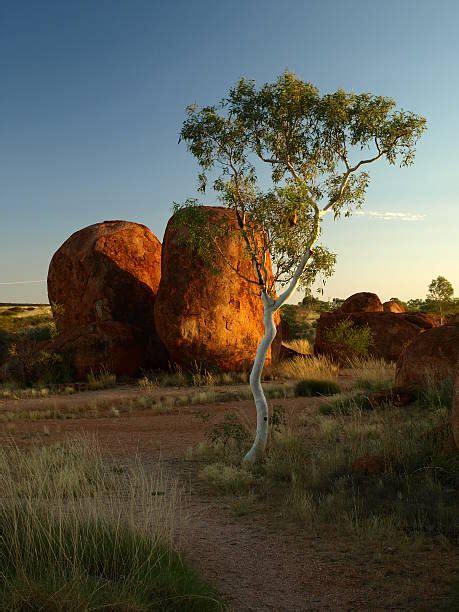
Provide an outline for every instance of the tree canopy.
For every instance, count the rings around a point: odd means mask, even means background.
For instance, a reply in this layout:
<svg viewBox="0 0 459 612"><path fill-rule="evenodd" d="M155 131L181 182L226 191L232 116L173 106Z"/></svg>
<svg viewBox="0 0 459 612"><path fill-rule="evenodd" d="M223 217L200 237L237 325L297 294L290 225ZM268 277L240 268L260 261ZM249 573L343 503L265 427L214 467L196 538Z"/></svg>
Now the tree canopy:
<svg viewBox="0 0 459 612"><path fill-rule="evenodd" d="M444 276L438 276L437 278L432 280L428 288L427 300L435 305L438 309L442 319L447 305L452 303L454 294L454 290L452 284Z"/></svg>
<svg viewBox="0 0 459 612"><path fill-rule="evenodd" d="M315 86L301 80L292 72L285 72L273 83L267 83L258 89L254 81L241 79L217 105L200 107L195 104L189 106L180 136L200 164L199 189L204 192L210 183L223 204L234 211L255 270L254 282L263 291L273 296L275 285L301 281L307 286L311 284L319 272L330 275L336 258L323 246L312 247L320 236L322 216L330 210L336 217L350 214L362 205L369 182L368 165L383 157L391 164L409 165L413 162L416 143L426 127L425 119L411 112L397 110L394 99L365 93L357 94L340 89L333 93L321 95ZM268 252L272 256L275 272L273 281L269 286L265 263ZM197 200L190 200L177 208L192 209L198 205ZM188 225L197 222L198 214L187 218ZM215 243L219 234L207 227ZM193 233L202 241L203 227Z"/></svg>

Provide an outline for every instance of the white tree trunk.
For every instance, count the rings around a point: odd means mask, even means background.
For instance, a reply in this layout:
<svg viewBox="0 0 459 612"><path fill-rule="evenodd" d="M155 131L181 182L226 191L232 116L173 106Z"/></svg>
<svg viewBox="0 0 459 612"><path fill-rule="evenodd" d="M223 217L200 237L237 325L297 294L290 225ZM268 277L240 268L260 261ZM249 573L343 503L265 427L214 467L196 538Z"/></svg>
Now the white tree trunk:
<svg viewBox="0 0 459 612"><path fill-rule="evenodd" d="M265 450L268 438L269 422L268 404L261 383L261 377L267 354L276 335L277 331L274 321L274 315L293 293L297 287L301 276L311 255L311 247L309 247L300 262L287 289L275 300L270 297L265 290L261 295L264 308L264 335L258 347L255 359L250 376L250 385L255 402L257 414L257 427L255 439L251 448L244 458L244 463L254 463L261 458ZM317 239L317 232L312 243Z"/></svg>
<svg viewBox="0 0 459 612"><path fill-rule="evenodd" d="M268 352L276 335L277 331L274 319L274 315L277 309L274 306L274 301L266 293L262 293L262 297L264 308L264 335L258 347L255 359L250 376L250 385L256 406L257 420L256 436L253 444L250 450L244 458L244 462L253 463L257 461L263 454L267 443L269 427L269 417L268 404L261 383L261 377Z"/></svg>

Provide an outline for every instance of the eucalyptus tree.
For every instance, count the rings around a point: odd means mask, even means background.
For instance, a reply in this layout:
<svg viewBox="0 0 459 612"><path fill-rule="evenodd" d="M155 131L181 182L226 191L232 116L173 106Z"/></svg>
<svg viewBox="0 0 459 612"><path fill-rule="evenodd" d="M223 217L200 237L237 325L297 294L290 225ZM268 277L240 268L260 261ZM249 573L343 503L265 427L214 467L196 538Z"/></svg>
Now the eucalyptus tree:
<svg viewBox="0 0 459 612"><path fill-rule="evenodd" d="M215 250L224 254L218 243L223 236L236 231L244 242L247 254L253 264L253 277L246 279L259 295L264 307L264 335L259 344L250 377L257 413L256 438L244 461L253 462L262 456L267 443L269 419L267 402L260 382L267 354L276 334L274 315L292 295L300 283L309 287L320 272L325 277L331 274L336 257L318 243L324 217L330 213L335 219L349 215L363 204L369 182L368 165L384 158L390 164L410 165L414 159L416 143L425 128L425 119L411 112L397 111L394 99L365 93L357 94L340 89L333 93L321 95L316 87L285 71L276 81L257 88L254 81L241 79L218 104L205 107L189 106L181 131L181 138L200 164L199 188L203 193L210 183L223 205L235 212L237 230L230 224L208 224L197 199L175 206L178 221L187 226L187 238L203 257ZM268 257L272 259L274 275L268 275Z"/></svg>
<svg viewBox="0 0 459 612"><path fill-rule="evenodd" d="M439 276L435 279L433 279L429 285L428 290L427 301L433 303L438 308L441 324L444 322L444 315L446 307L453 302L454 290L452 284L444 276Z"/></svg>

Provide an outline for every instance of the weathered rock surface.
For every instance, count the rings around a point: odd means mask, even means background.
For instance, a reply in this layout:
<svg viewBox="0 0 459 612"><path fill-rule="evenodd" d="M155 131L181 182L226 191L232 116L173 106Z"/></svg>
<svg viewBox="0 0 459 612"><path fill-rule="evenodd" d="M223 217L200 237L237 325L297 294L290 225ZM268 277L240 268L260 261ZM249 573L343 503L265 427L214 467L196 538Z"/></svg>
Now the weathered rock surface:
<svg viewBox="0 0 459 612"><path fill-rule="evenodd" d="M428 330L413 341L401 355L397 363L396 372L396 384L402 386L410 386L418 388L423 388L427 385L449 379L454 380L459 361L459 325L445 325Z"/></svg>
<svg viewBox="0 0 459 612"><path fill-rule="evenodd" d="M67 356L74 380L85 380L90 372L96 373L105 370L118 376L124 376L133 377L139 374L142 367L145 367L145 356L148 351L147 343L142 330L131 325L116 321L102 321L102 322L79 326L63 333L41 347L46 351L59 353Z"/></svg>
<svg viewBox="0 0 459 612"><path fill-rule="evenodd" d="M87 327L89 335L88 344L99 342L94 338L100 333L102 345L109 346L114 355L129 344L128 337L137 337L139 329L143 335L141 346L144 353L140 360L143 367L160 367L167 364L166 352L155 331L154 318L154 306L160 278L161 243L145 225L124 221L106 221L85 228L75 233L57 250L50 263L48 275L48 293L58 331L67 338L78 362L78 351L82 349L81 362L89 361L81 329ZM108 337L101 323L123 323L125 327L112 325ZM119 347L116 338L116 330L120 330ZM61 341L62 350L68 348ZM124 362L124 358L120 360L114 357L114 361ZM133 326L131 331L125 326ZM132 371L133 367L129 366L127 370Z"/></svg>
<svg viewBox="0 0 459 612"><path fill-rule="evenodd" d="M172 217L167 226L163 243L161 281L155 305L155 320L158 333L173 361L188 369L196 366L224 371L234 371L249 367L254 359L259 342L263 334L263 307L260 297L254 293L258 288L237 275L225 262L220 254L216 254L214 263L218 268L217 274L185 245ZM242 241L237 236L227 238L220 246L229 262L246 277L255 278L251 261L247 258ZM235 213L220 207L205 207L206 213L216 222L226 219L236 226ZM268 262L269 272L272 265Z"/></svg>
<svg viewBox="0 0 459 612"><path fill-rule="evenodd" d="M384 312L402 313L406 312L406 310L404 306L400 303L394 300L390 300L383 303L383 308Z"/></svg>
<svg viewBox="0 0 459 612"><path fill-rule="evenodd" d="M333 345L328 337L329 332L342 321L349 320L357 327L369 326L373 334L373 343L369 348L368 353L373 356L395 362L408 345L421 333L432 328L434 324L428 316L415 313L360 312L348 313L337 312L322 312L317 324L317 331L314 349L315 354L323 354L339 361L341 354L339 348Z"/></svg>
<svg viewBox="0 0 459 612"><path fill-rule="evenodd" d="M368 292L361 292L352 295L345 300L337 312L345 313L366 312L383 312L383 306L379 298L376 294Z"/></svg>

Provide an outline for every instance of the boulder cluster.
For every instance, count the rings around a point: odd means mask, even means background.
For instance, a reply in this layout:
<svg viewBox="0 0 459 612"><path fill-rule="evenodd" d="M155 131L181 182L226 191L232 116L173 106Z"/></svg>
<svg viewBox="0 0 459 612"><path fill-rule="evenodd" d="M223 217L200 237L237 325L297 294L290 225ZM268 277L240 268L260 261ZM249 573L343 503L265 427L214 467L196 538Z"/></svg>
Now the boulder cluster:
<svg viewBox="0 0 459 612"><path fill-rule="evenodd" d="M59 335L48 343L47 350L67 354L77 378L85 378L87 374L104 368L118 375L134 376L144 370L162 369L173 363L187 369L199 368L224 371L239 370L251 366L263 331L263 307L253 285L233 271L231 266L248 278L253 277L252 265L239 238L232 235L218 246L223 255L216 252L211 267L181 240L179 227L172 216L167 226L163 243L144 225L125 221L107 221L89 226L75 233L57 250L50 263L48 277L48 294ZM235 224L231 211L220 207L206 207L205 212L215 221L224 216ZM268 260L267 267L271 275L271 264Z"/></svg>
<svg viewBox="0 0 459 612"><path fill-rule="evenodd" d="M353 295L346 299L340 308L335 311L322 313L318 321L315 345L315 353L325 355L336 360L342 359L340 347L330 340L330 332L344 321L350 321L353 326L357 328L368 327L372 333L372 341L368 348L369 355L389 361L396 361L404 351L413 341L421 333L431 329L437 325L434 319L429 316L419 313L407 313L402 305L395 301L382 303L377 295L373 293L362 292Z"/></svg>

